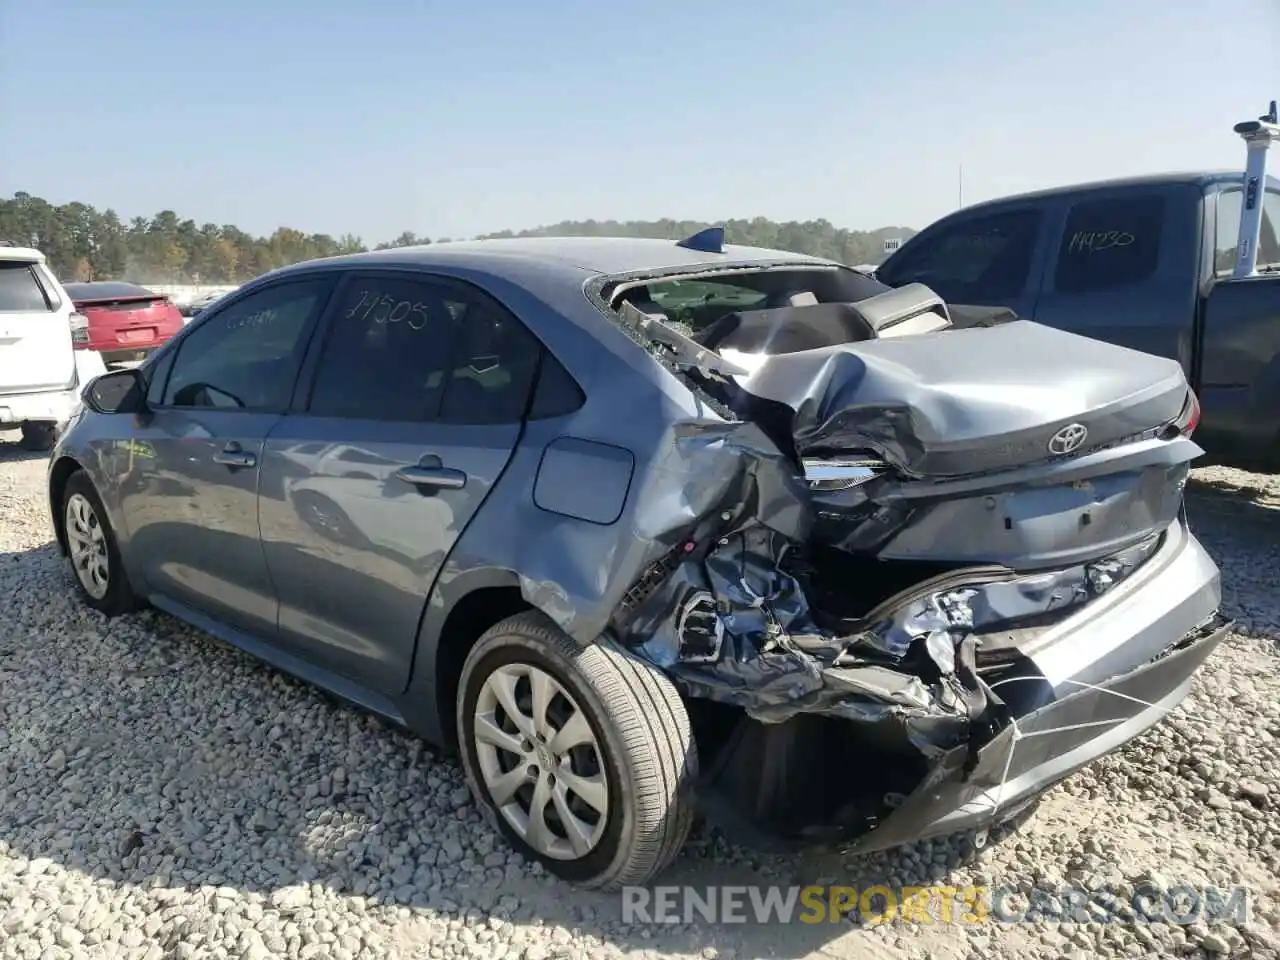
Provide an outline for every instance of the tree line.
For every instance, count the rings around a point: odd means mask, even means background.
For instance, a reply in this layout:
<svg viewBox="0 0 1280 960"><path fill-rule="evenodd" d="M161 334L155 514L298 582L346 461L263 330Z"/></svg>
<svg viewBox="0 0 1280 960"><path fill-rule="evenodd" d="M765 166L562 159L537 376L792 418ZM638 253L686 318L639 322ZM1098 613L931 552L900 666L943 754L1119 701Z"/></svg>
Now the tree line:
<svg viewBox="0 0 1280 960"><path fill-rule="evenodd" d="M370 249L361 238L347 233L338 237L281 227L268 236L255 236L229 224L199 224L170 210L125 221L112 209L100 210L79 201L58 205L20 191L9 199L0 199L0 240L21 246L33 246L45 253L52 269L62 281L119 279L143 283L240 283L277 268L308 259L360 252ZM778 222L759 217L724 221L727 241L831 258L851 265L881 262L885 237L908 237L916 231L894 226L871 231L844 230L824 220ZM574 236L630 236L678 240L710 225L704 222L664 219L653 221L568 221L518 232L504 231L483 237ZM434 242L407 230L392 240L375 244L374 250Z"/></svg>

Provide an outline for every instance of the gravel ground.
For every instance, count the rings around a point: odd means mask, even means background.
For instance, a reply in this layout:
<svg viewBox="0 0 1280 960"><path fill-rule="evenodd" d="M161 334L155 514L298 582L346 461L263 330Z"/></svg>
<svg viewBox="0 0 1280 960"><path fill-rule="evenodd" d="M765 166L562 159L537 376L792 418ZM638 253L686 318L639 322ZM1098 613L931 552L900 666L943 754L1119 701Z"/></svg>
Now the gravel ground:
<svg viewBox="0 0 1280 960"><path fill-rule="evenodd" d="M1273 816L1280 799L1280 682L1276 671L1280 613L1280 479L1216 468L1198 470L1191 491L1192 525L1223 566L1227 609L1239 629L1206 666L1187 704L1156 730L1053 790L1018 831L973 853L959 843L935 843L864 860L752 854L709 832L695 838L664 884L942 882L960 887L985 882L1029 889L1033 883L1248 885L1251 919L1244 927L1059 923L954 925L625 926L619 899L568 889L511 853L476 814L456 764L438 759L416 739L342 706L183 625L153 612L108 623L79 605L51 544L43 493L44 461L0 443L0 931L0 958L332 957L592 958L618 956L921 958L1187 955L1280 956L1280 836Z"/></svg>

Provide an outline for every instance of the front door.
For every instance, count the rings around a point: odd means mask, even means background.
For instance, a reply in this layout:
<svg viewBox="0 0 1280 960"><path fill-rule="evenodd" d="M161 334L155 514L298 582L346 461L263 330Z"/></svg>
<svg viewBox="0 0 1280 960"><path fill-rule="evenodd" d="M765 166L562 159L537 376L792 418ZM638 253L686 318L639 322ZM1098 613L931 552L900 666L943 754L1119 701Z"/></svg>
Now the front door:
<svg viewBox="0 0 1280 960"><path fill-rule="evenodd" d="M324 305L330 281L317 279L281 283L244 294L208 315L181 340L171 364L166 362L167 381L150 385L151 411L134 435L128 478L122 485L124 517L148 592L175 600L263 638L274 638L277 625L277 603L263 554L258 525L257 496L265 439L288 405L303 353Z"/></svg>
<svg viewBox="0 0 1280 960"><path fill-rule="evenodd" d="M350 276L336 296L302 413L280 419L265 443L259 505L265 556L279 599L280 642L307 660L385 695L405 690L425 601L447 555L502 473L518 441L540 345L513 316L473 289L422 273L383 272Z"/></svg>

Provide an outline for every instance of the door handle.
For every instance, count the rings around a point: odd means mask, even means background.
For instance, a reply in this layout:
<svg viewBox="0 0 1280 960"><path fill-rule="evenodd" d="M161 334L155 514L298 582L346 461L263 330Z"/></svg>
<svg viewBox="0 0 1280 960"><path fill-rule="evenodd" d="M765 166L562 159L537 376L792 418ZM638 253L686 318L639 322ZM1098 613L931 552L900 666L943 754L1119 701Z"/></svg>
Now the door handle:
<svg viewBox="0 0 1280 960"><path fill-rule="evenodd" d="M256 465L256 455L243 450L238 442L232 441L225 446L222 451L214 454L212 458L215 463L237 468L248 468Z"/></svg>
<svg viewBox="0 0 1280 960"><path fill-rule="evenodd" d="M414 486L448 489L462 489L467 481L467 475L462 471L441 466L419 465L401 467L395 472L395 476L404 482Z"/></svg>

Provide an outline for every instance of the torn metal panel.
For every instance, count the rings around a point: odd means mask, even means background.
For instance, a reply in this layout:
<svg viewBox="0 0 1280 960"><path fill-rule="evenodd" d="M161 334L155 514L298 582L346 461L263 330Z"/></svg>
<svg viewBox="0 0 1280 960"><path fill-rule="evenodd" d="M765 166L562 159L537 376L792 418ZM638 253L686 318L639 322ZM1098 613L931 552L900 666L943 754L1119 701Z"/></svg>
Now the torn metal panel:
<svg viewBox="0 0 1280 960"><path fill-rule="evenodd" d="M954 663L952 650L956 633L977 633L1011 627L1084 604L1102 595L1134 572L1156 551L1161 537L1155 536L1104 559L1048 572L1018 575L1001 567L967 568L920 585L883 603L860 621L870 625L859 630L857 622L850 623L850 652L867 647L897 660L906 655L912 644L922 638L941 672L951 672Z"/></svg>
<svg viewBox="0 0 1280 960"><path fill-rule="evenodd" d="M993 703L971 672L977 638L984 631L1009 626L1086 603L1125 578L1156 550L1156 537L1108 559L1048 573L1022 575L997 567L968 568L929 580L882 603L863 618L819 626L798 573L789 572L788 558L800 548L796 541L758 524L747 514L740 527L704 545L692 539L673 552L670 569L617 625L621 640L669 672L687 694L741 707L754 719L776 724L800 713L820 713L873 723L891 718L923 752L936 753L940 742L951 743Z"/></svg>
<svg viewBox="0 0 1280 960"><path fill-rule="evenodd" d="M703 546L693 539L676 551L672 569L616 626L621 641L669 673L686 694L740 707L752 718L768 723L780 723L801 713L821 713L867 723L888 722L921 751L931 755L960 741L971 723L986 707L987 699L972 669L964 669L964 661L972 661L972 641L966 630L938 643L951 643L946 671L931 669L926 679L912 663L891 667L850 656L851 637L822 630L815 621L802 581L788 570L787 558L798 543L747 518L742 526Z"/></svg>
<svg viewBox="0 0 1280 960"><path fill-rule="evenodd" d="M519 519L530 535L520 537L518 560L514 565L525 600L550 615L560 628L586 644L629 614L675 567L688 543L704 544L742 524L742 517L800 544L808 538L811 524L803 479L756 425L739 421L684 419L665 424L648 445L653 454L636 460L627 490L621 492L628 535L620 539L617 527L591 523L565 524L550 502ZM578 474L558 479L563 486L601 481L599 472L587 473L577 466Z"/></svg>

